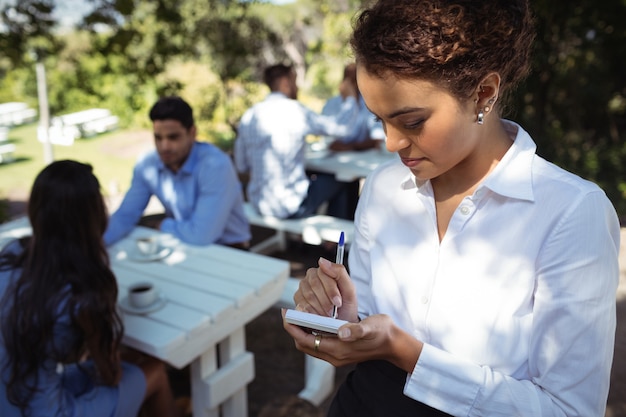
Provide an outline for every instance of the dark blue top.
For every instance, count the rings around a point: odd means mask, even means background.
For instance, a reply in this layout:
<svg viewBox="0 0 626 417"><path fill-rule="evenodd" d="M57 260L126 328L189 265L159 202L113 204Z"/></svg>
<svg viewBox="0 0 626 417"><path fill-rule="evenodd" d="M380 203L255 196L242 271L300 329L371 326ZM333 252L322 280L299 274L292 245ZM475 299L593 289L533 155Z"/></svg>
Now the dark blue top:
<svg viewBox="0 0 626 417"><path fill-rule="evenodd" d="M62 364L50 359L40 366L38 389L30 404L30 416L35 417L87 417L129 417L136 416L145 396L146 382L142 371L134 365L122 363L122 377L118 386L114 387L94 384L86 370L93 369L94 365L90 360L81 362L80 367L76 363ZM70 324L70 320L65 303L59 306L54 328L54 348L58 353L70 349L78 336ZM2 378L0 382L0 413L2 417L21 417L21 410L13 405L7 400L6 383L8 374L4 368L7 358L7 354L3 338L0 331L0 374ZM2 298L9 287L19 276L20 270L0 270L0 298ZM16 241L9 244L2 253L20 253L20 246ZM10 307L9 303L0 307L0 318L4 316Z"/></svg>

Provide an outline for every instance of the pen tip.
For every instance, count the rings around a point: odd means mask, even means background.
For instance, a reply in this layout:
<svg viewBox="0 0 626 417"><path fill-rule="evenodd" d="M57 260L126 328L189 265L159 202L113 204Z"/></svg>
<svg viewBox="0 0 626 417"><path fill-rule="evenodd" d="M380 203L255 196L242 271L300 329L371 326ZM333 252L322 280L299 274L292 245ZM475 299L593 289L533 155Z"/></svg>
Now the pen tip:
<svg viewBox="0 0 626 417"><path fill-rule="evenodd" d="M345 236L344 237L344 232L342 231L340 235L339 241L339 245L343 245L344 244L344 240Z"/></svg>

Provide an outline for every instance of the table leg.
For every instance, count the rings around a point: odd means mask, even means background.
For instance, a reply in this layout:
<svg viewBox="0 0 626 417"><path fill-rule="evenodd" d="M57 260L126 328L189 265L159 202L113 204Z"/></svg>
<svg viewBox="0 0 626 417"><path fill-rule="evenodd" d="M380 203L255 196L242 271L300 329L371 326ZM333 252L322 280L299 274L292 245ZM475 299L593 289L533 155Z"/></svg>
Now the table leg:
<svg viewBox="0 0 626 417"><path fill-rule="evenodd" d="M223 365L232 362L237 358L246 353L245 332L245 328L241 327L233 333L219 345L219 351L220 363ZM248 413L247 390L247 382L231 397L225 401L223 409L224 413L224 417L247 417ZM254 367L252 371L254 372Z"/></svg>
<svg viewBox="0 0 626 417"><path fill-rule="evenodd" d="M219 343L193 362L191 368L193 413L194 417L247 417L247 385L254 377L254 364L253 355L245 350L245 328L241 327Z"/></svg>
<svg viewBox="0 0 626 417"><path fill-rule="evenodd" d="M191 393L193 417L219 417L219 404L212 409L206 408L204 378L216 372L218 367L217 358L217 351L215 346L212 347L191 363Z"/></svg>

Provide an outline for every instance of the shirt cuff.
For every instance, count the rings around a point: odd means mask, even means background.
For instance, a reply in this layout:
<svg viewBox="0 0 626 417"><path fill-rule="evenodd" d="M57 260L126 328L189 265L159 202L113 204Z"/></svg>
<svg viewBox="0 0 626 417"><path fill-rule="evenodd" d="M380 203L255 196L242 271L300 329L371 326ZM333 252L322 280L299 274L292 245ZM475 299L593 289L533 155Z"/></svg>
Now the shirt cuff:
<svg viewBox="0 0 626 417"><path fill-rule="evenodd" d="M175 229L176 221L172 218L167 217L162 220L160 224L159 229L161 232L168 233L173 235L177 235L175 233Z"/></svg>
<svg viewBox="0 0 626 417"><path fill-rule="evenodd" d="M452 415L469 415L482 384L483 378L483 372L481 367L460 360L449 353L424 343L422 351L413 372L407 379L404 389L404 394L411 398Z"/></svg>

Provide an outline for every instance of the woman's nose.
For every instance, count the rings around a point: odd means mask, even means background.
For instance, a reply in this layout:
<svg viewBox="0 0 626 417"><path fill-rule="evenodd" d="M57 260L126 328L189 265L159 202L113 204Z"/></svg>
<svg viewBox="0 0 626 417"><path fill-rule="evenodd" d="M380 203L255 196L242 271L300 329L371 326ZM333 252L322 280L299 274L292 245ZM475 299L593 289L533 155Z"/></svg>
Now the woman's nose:
<svg viewBox="0 0 626 417"><path fill-rule="evenodd" d="M388 152L397 152L400 150L405 148L410 145L410 141L400 132L392 128L391 129L387 128L386 131L386 138L385 142Z"/></svg>

